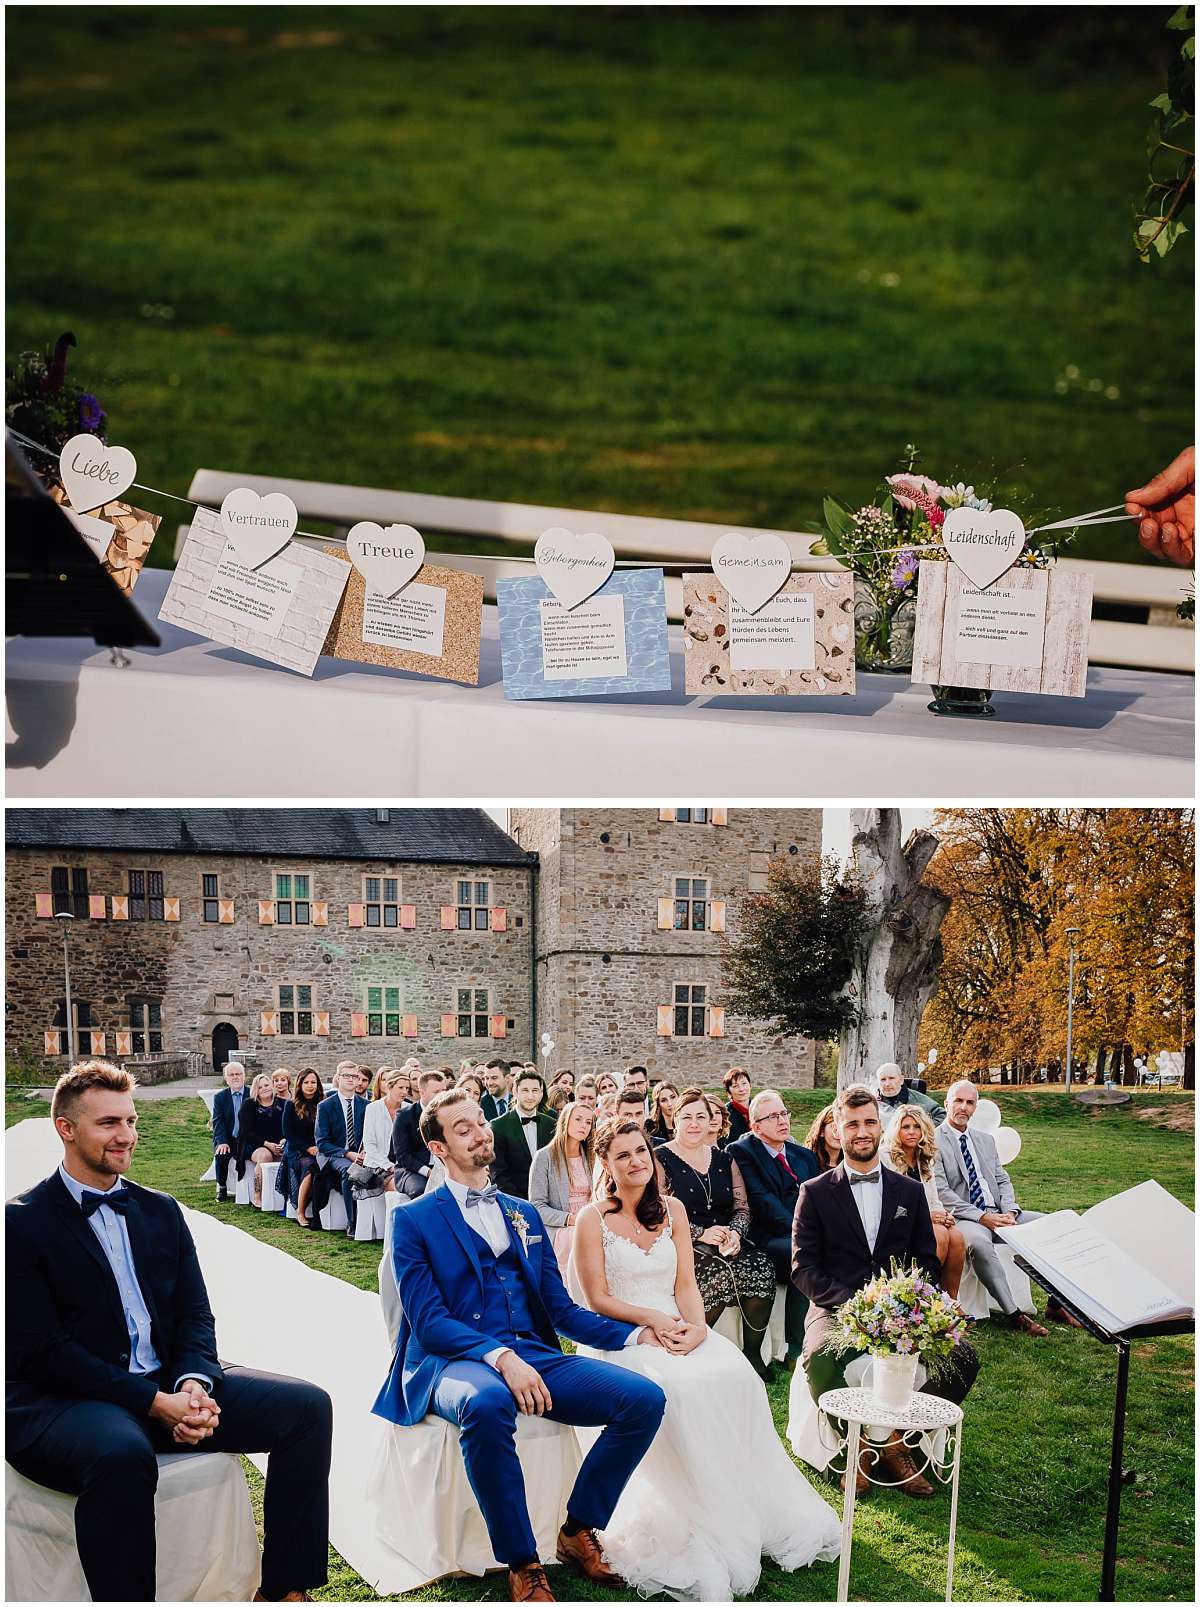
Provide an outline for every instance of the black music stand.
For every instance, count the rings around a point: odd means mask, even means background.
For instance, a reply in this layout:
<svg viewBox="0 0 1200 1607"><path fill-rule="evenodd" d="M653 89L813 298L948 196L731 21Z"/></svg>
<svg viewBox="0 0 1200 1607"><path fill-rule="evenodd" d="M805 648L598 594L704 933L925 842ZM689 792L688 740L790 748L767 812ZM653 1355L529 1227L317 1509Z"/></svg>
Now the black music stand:
<svg viewBox="0 0 1200 1607"><path fill-rule="evenodd" d="M1124 1435L1129 1375L1130 1346L1134 1341L1195 1332L1195 1317L1141 1325L1114 1335L1086 1313L1019 1254L1014 1253L1015 1264L1074 1317L1097 1341L1117 1347L1117 1373L1101 1581L1098 1601L1116 1601L1115 1582L1121 1487L1127 1476L1123 1466Z"/></svg>

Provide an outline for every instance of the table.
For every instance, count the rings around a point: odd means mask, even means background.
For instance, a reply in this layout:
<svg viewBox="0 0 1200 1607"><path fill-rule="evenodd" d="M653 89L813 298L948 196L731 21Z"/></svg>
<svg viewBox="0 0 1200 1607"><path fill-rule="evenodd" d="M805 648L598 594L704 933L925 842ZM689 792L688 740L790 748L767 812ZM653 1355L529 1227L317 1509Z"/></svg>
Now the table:
<svg viewBox="0 0 1200 1607"><path fill-rule="evenodd" d="M480 686L470 687L322 657L312 682L160 621L161 648L132 651L127 667L115 667L108 650L77 639L12 639L7 649L9 799L133 798L228 800L233 776L243 797L559 798L708 797L716 790L747 798L877 797L882 783L889 798L980 795L991 801L1045 797L1189 798L1193 795L1194 682L1191 676L1093 666L1085 701L998 693L995 719L943 720L926 712L931 690L901 677L861 675L857 698L697 698L684 695L681 628L671 625L672 691L567 701L514 702L503 697L496 610L485 607ZM154 621L170 575L146 569L133 597Z"/></svg>
<svg viewBox="0 0 1200 1607"><path fill-rule="evenodd" d="M900 1430L912 1450L920 1434L946 1430L946 1439L939 1461L930 1453L921 1472L931 1472L941 1483L951 1482L951 1504L948 1544L946 1602L952 1599L963 1412L960 1405L916 1391L904 1412L883 1406L869 1389L847 1388L823 1392L817 1404L824 1416L847 1421L843 1525L837 1601L847 1601L857 1481L850 1472L858 1466L861 1430L864 1424ZM887 1486L890 1481L873 1479L870 1471L863 1470L871 1483Z"/></svg>

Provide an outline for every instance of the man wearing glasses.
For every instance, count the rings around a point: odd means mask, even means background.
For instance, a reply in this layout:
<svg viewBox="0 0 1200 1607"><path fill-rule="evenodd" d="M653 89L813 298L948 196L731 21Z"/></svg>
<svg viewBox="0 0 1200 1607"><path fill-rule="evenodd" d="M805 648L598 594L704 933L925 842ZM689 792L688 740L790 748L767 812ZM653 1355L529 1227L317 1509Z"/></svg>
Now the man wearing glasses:
<svg viewBox="0 0 1200 1607"><path fill-rule="evenodd" d="M777 1282L785 1288L785 1333L787 1348L787 1372L792 1372L803 1349L804 1327L808 1300L791 1282L792 1232L794 1214L801 1185L820 1171L816 1154L791 1139L790 1115L778 1091L765 1088L752 1099L749 1107L750 1133L727 1146L727 1153L736 1160L743 1176L752 1214L751 1236L755 1246L765 1251L774 1266Z"/></svg>

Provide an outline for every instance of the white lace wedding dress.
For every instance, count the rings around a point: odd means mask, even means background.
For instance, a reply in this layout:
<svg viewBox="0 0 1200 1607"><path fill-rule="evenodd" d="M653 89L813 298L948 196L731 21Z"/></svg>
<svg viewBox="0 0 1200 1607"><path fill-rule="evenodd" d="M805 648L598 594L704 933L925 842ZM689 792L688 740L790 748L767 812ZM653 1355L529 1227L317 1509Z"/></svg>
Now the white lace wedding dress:
<svg viewBox="0 0 1200 1607"><path fill-rule="evenodd" d="M666 1410L660 1430L626 1487L601 1541L608 1561L633 1588L646 1597L662 1591L678 1599L718 1602L749 1594L758 1582L764 1553L790 1571L818 1560L835 1561L840 1553L840 1520L792 1462L777 1433L763 1384L737 1347L711 1329L700 1347L683 1356L646 1344L598 1354L602 1359L653 1378L666 1393ZM669 1227L645 1250L602 1226L607 1284L614 1299L674 1315L677 1257ZM588 1447L600 1430L578 1430Z"/></svg>

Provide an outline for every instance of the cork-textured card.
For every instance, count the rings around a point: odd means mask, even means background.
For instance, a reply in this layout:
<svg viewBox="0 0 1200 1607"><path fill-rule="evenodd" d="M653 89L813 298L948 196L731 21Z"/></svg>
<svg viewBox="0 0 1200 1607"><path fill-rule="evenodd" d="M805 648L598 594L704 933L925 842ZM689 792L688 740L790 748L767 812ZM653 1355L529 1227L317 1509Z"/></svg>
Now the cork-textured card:
<svg viewBox="0 0 1200 1607"><path fill-rule="evenodd" d="M511 699L599 696L622 693L670 690L671 680L663 570L656 568L614 571L601 587L570 610L553 595L540 575L496 582L505 697Z"/></svg>
<svg viewBox="0 0 1200 1607"><path fill-rule="evenodd" d="M76 514L67 502L65 489L55 481L46 486L49 494L79 531L117 586L127 594L133 590L161 522L161 517L133 507L125 501L114 500L85 515Z"/></svg>
<svg viewBox="0 0 1200 1607"><path fill-rule="evenodd" d="M684 574L684 634L685 690L692 694L761 696L768 695L852 695L856 692L853 575L837 572L793 573L770 599L753 613L741 607L711 571Z"/></svg>
<svg viewBox="0 0 1200 1607"><path fill-rule="evenodd" d="M333 657L410 671L471 685L478 685L482 623L483 578L475 573L425 563L395 596L388 598L369 590L362 574L351 563L344 547L329 545L323 551L346 567L349 577L322 651Z"/></svg>
<svg viewBox="0 0 1200 1607"><path fill-rule="evenodd" d="M240 561L226 541L221 515L198 507L158 617L205 637L311 677L346 583L348 565L293 541L275 556L252 570Z"/></svg>

